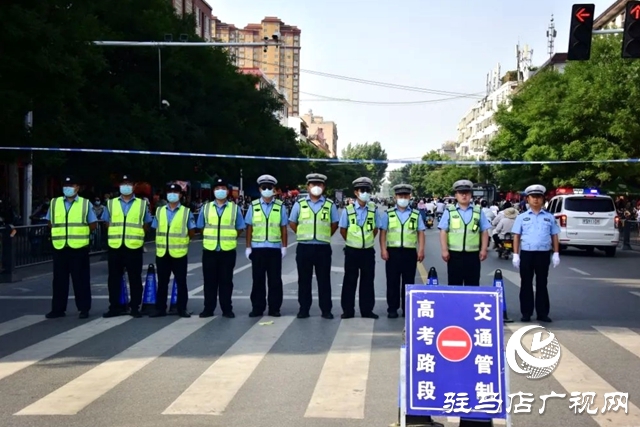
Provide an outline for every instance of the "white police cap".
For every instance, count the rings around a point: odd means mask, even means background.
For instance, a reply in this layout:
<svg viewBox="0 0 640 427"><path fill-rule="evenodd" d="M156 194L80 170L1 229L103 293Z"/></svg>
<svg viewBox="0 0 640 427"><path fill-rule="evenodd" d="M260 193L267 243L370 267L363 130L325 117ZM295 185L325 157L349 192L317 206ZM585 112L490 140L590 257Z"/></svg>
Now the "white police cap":
<svg viewBox="0 0 640 427"><path fill-rule="evenodd" d="M452 187L454 192L455 191L471 191L473 187L473 184L471 180L461 180L455 181Z"/></svg>
<svg viewBox="0 0 640 427"><path fill-rule="evenodd" d="M257 184L261 185L262 184L267 184L276 185L277 181L275 177L271 176L272 175L264 174L266 175L261 175L257 180Z"/></svg>
<svg viewBox="0 0 640 427"><path fill-rule="evenodd" d="M317 173L311 173L306 176L307 183L316 182L325 183L327 179L327 176Z"/></svg>
<svg viewBox="0 0 640 427"><path fill-rule="evenodd" d="M392 189L395 194L409 194L413 191L414 187L409 184L406 184L402 183L392 187Z"/></svg>
<svg viewBox="0 0 640 427"><path fill-rule="evenodd" d="M354 188L363 188L361 187L372 188L373 186L373 182L370 178L366 177L360 177L358 178L352 182Z"/></svg>
<svg viewBox="0 0 640 427"><path fill-rule="evenodd" d="M544 186L537 184L529 186L525 189L525 194L526 196L533 195L543 195L546 193L546 189Z"/></svg>

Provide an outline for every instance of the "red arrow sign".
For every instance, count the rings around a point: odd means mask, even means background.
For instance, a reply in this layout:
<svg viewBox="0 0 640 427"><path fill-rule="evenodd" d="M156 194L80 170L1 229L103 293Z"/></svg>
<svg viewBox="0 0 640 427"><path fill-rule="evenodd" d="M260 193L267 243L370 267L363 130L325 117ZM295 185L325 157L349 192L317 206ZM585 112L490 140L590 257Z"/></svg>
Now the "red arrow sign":
<svg viewBox="0 0 640 427"><path fill-rule="evenodd" d="M634 15L634 17L637 21L640 17L640 5L636 5L635 7L630 10L630 14Z"/></svg>
<svg viewBox="0 0 640 427"><path fill-rule="evenodd" d="M583 23L585 22L585 18L587 18L591 16L590 13L586 12L586 8L581 8L575 15L578 20Z"/></svg>

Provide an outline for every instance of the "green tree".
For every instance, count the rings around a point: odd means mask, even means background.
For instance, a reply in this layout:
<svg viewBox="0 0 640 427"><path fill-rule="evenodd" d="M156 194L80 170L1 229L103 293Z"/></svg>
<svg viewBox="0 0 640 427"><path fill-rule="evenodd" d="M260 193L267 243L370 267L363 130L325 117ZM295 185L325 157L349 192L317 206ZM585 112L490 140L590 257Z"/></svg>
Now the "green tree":
<svg viewBox="0 0 640 427"><path fill-rule="evenodd" d="M342 151L342 158L346 159L373 160L380 160L384 161L388 160L387 154L378 141L372 143L356 144L349 143ZM345 175L352 177L352 181L361 176L369 177L374 182L374 191L378 191L384 178L388 165L385 163L364 163L362 164L354 164L350 167L344 166ZM348 186L352 185L350 181Z"/></svg>
<svg viewBox="0 0 640 427"><path fill-rule="evenodd" d="M478 169L470 166L446 165L419 165L412 166L410 183L414 186L416 194L420 196L431 195L435 197L440 197L448 195L452 193L452 187L454 182L461 179L467 179L474 181L478 175ZM434 150L422 156L422 161L446 161L451 160L448 156L441 154Z"/></svg>
<svg viewBox="0 0 640 427"><path fill-rule="evenodd" d="M410 183L411 179L411 170L414 165L410 164L406 164L400 168L392 171L389 174L389 182L391 187L403 183Z"/></svg>
<svg viewBox="0 0 640 427"><path fill-rule="evenodd" d="M620 59L620 37L594 37L591 61L569 63L562 73L551 70L544 70L526 82L512 98L511 108L502 107L495 117L501 131L490 143L489 153L492 159L537 161L552 160L580 160L597 161L621 158L637 158L640 154L640 124L637 119L640 115L640 105L637 101L640 91L640 62ZM548 186L575 185L606 185L618 177L629 184L637 185L640 168L635 164L596 163L586 164L506 166L495 167L493 172L503 188L521 190L530 184L538 182Z"/></svg>

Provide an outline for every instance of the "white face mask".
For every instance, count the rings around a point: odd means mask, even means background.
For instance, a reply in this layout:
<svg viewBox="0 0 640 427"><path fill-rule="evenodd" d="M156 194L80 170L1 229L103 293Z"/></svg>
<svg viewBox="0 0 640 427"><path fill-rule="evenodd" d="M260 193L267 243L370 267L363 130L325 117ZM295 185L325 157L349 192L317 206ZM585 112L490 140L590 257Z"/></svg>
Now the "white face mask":
<svg viewBox="0 0 640 427"><path fill-rule="evenodd" d="M365 192L363 192L358 194L358 199L363 202L366 203L370 200L370 194Z"/></svg>
<svg viewBox="0 0 640 427"><path fill-rule="evenodd" d="M310 193L314 196L318 197L318 196L322 195L323 191L322 187L316 186L315 186L311 188Z"/></svg>
<svg viewBox="0 0 640 427"><path fill-rule="evenodd" d="M265 189L266 190L262 190L261 193L262 197L266 198L270 198L274 195L274 191L273 190Z"/></svg>
<svg viewBox="0 0 640 427"><path fill-rule="evenodd" d="M402 208L406 208L409 204L409 199L397 199L397 205Z"/></svg>

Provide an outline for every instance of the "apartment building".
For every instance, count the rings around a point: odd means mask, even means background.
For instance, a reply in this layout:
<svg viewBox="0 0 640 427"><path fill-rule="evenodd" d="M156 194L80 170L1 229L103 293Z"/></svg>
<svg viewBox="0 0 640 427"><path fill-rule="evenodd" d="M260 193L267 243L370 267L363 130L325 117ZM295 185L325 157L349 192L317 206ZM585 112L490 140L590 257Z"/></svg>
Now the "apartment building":
<svg viewBox="0 0 640 427"><path fill-rule="evenodd" d="M172 0L173 5L176 12L179 16L182 16L190 14L194 15L196 26L196 34L206 41L211 41L212 15L212 8L203 0Z"/></svg>
<svg viewBox="0 0 640 427"><path fill-rule="evenodd" d="M214 16L211 22L211 35L220 42L257 43L272 39L272 35L279 32L282 45L278 48L270 47L266 50L262 47L241 47L228 49L236 66L240 68L260 68L265 74L269 80L275 82L277 89L287 94L287 98L291 104L289 116L299 116L300 54L300 41L301 31L298 27L286 24L277 17L266 17L258 24L248 24L243 29L222 21Z"/></svg>
<svg viewBox="0 0 640 427"><path fill-rule="evenodd" d="M325 121L323 117L321 116L314 115L312 109L306 114L302 115L301 117L307 124L309 128L309 135L321 135L327 145L327 149L321 148L331 157L337 157L338 155L337 151L338 137L338 131L337 124L332 121Z"/></svg>
<svg viewBox="0 0 640 427"><path fill-rule="evenodd" d="M616 0L601 14L594 20L594 30L598 30L614 28L622 28L624 24L625 14L625 6L629 0Z"/></svg>
<svg viewBox="0 0 640 427"><path fill-rule="evenodd" d="M238 71L244 74L256 76L260 79L256 85L256 90L265 89L270 91L274 97L280 99L282 103L281 109L273 113L281 124L286 127L288 123L287 119L289 115L289 110L291 109L291 105L287 98L287 94L283 91L279 90L274 82L268 79L265 73L260 68L254 67L250 68L247 67L243 68L239 68Z"/></svg>

